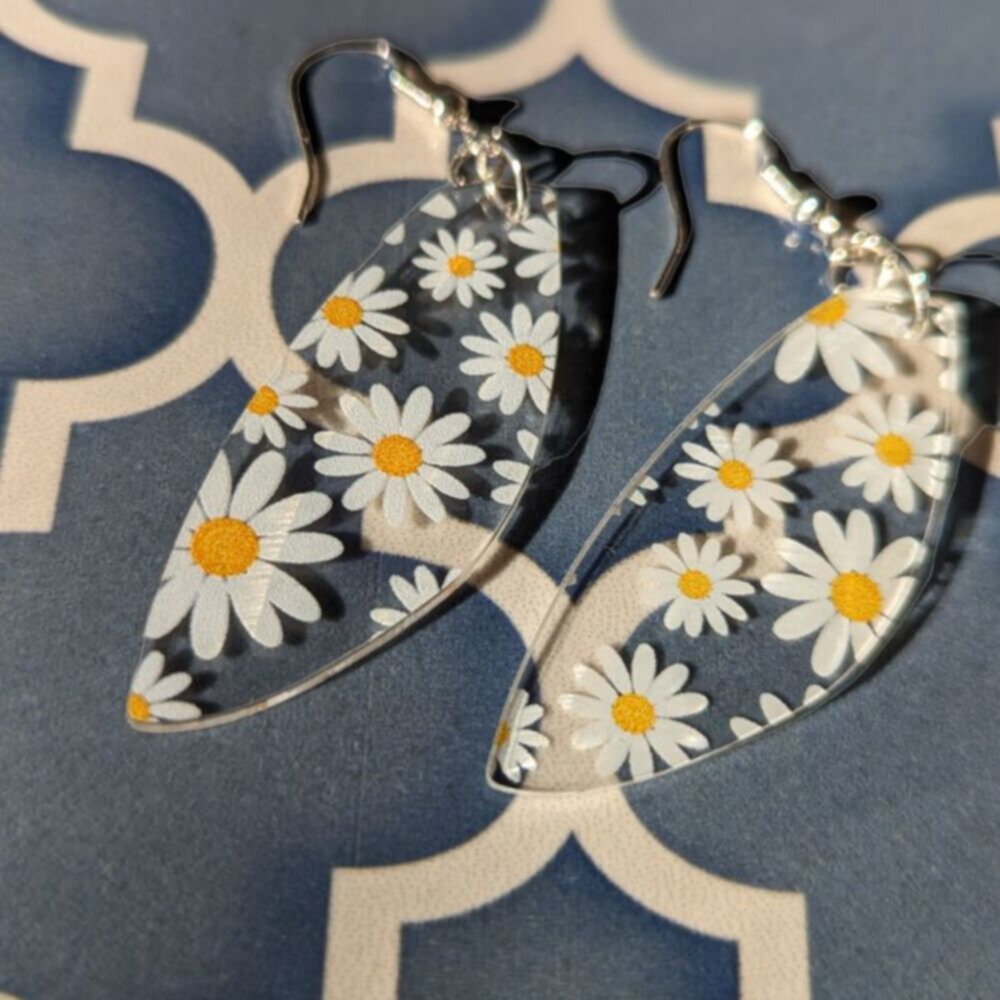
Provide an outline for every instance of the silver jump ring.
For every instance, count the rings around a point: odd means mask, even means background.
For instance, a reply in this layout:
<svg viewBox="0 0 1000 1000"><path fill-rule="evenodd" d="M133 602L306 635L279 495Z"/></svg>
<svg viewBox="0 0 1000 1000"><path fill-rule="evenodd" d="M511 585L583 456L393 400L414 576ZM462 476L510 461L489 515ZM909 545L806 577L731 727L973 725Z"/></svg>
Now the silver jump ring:
<svg viewBox="0 0 1000 1000"><path fill-rule="evenodd" d="M927 272L914 266L906 256L890 241L879 235L856 230L844 244L829 251L827 255L827 280L831 288L835 289L844 284L851 271L859 264L873 263L894 269L905 284L912 302L915 329L920 332L927 317L930 295L930 284Z"/></svg>
<svg viewBox="0 0 1000 1000"><path fill-rule="evenodd" d="M468 170L470 164L474 167L476 179L482 184L486 198L511 222L521 222L526 214L527 200L527 179L520 159L508 145L494 136L471 135L467 137L460 146L451 160L449 175L452 183L460 187L468 184L471 179ZM509 174L512 183L509 187L501 184L505 174Z"/></svg>

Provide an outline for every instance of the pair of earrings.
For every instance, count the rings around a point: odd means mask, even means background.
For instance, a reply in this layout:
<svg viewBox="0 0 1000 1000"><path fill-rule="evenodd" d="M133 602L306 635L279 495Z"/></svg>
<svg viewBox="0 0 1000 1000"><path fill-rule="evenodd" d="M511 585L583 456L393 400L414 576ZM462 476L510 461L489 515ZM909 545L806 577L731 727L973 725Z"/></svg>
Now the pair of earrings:
<svg viewBox="0 0 1000 1000"><path fill-rule="evenodd" d="M888 240L857 226L858 204L833 199L791 166L757 120L734 127L757 155L759 177L785 205L789 219L826 257L831 295L769 339L699 404L623 488L571 565L518 672L488 762L489 781L503 789L568 790L635 781L706 758L827 701L869 666L904 619L930 575L957 463L954 431L963 377L965 315L960 301L931 291L929 276ZM144 627L145 642L128 698L127 721L145 732L184 731L241 719L301 694L386 646L455 594L488 557L521 505L544 447L561 349L560 193L526 163L511 134L475 123L464 95L431 79L415 60L383 41L334 43L307 56L291 75L292 102L310 175L299 221L311 214L322 182L299 92L305 75L320 60L338 53L369 53L384 61L392 88L416 101L459 138L447 186L430 194L385 235L375 254L334 288L292 341L283 366L254 393L210 469L176 539ZM678 159L681 140L708 123L688 121L666 136L659 163L678 226L675 248L653 295L670 292L690 246L692 230Z"/></svg>

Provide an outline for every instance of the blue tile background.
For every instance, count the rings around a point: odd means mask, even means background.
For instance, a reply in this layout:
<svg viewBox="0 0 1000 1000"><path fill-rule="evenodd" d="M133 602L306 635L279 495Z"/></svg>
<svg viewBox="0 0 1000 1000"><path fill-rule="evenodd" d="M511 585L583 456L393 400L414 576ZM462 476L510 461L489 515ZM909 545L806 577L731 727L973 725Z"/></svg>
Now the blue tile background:
<svg viewBox="0 0 1000 1000"><path fill-rule="evenodd" d="M53 532L0 536L0 987L28 1000L319 997L331 867L420 859L469 839L510 804L483 784L484 752L521 651L512 627L484 598L472 596L369 664L278 710L236 726L183 738L149 740L122 727L119 700L134 661L141 624L178 521L246 396L243 381L229 368L186 397L144 415L75 429ZM996 646L1000 495L989 480L950 581L922 627L872 678L806 721L705 767L630 792L632 805L658 838L699 866L746 883L801 890L808 898L813 991L817 1000L992 998L1000 994L1000 886ZM888 233L947 197L997 186L989 121L998 112L997 7L991 0L826 3L632 0L615 8L636 43L679 69L758 88L763 112L794 153L838 190L876 193ZM212 263L206 223L184 190L136 163L69 150L63 142L79 73L0 40L0 420L12 378L108 370L150 353L174 337L200 304ZM694 184L699 239L679 294L665 305L644 294L671 233L662 196L625 215L615 325L599 408L572 479L527 549L557 576L622 482L705 391L816 294L814 261L783 249L774 221L737 209L705 205ZM222 152L255 184L296 154L282 86L290 63L305 48L333 37L383 32L424 56L469 53L509 40L531 25L539 4L438 0L411 8L389 3L118 3L111 0L50 0L50 8L89 25L141 35L151 46L137 113L190 131ZM406 996L736 997L732 949L651 916L620 894L571 843L527 885L499 903L452 920L405 930L402 965ZM516 126L552 140L653 149L675 118L627 98L578 62L524 92ZM327 206L334 213L350 205L354 225L291 235L274 271L274 297L286 334L298 260L326 255L332 284L415 199L414 185L394 183L351 194ZM329 140L384 134L390 123L373 69L347 61L317 73L313 91ZM949 276L950 284L997 297L997 271L970 267Z"/></svg>

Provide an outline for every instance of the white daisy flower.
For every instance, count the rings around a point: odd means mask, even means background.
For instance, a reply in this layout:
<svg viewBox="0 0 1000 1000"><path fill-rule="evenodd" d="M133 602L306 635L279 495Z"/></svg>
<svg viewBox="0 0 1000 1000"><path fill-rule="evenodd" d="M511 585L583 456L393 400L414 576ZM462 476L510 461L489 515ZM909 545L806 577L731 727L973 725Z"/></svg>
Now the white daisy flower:
<svg viewBox="0 0 1000 1000"><path fill-rule="evenodd" d="M890 397L885 407L877 399L867 396L858 398L858 405L864 420L841 415L838 419L847 436L830 442L833 448L856 459L842 473L842 482L849 487L863 487L863 498L870 503L880 503L891 489L893 501L903 513L912 513L916 506L915 485L932 499L940 499L944 494L950 464L935 457L948 454L953 443L949 435L932 433L940 423L940 415L928 408L913 416L910 400L899 394Z"/></svg>
<svg viewBox="0 0 1000 1000"><path fill-rule="evenodd" d="M480 356L461 362L460 369L464 374L486 377L479 387L478 395L484 402L499 398L501 413L511 415L519 409L528 393L539 411L545 413L548 409L558 342L558 314L554 311L546 311L533 321L529 309L524 304L516 304L512 312L510 329L496 317L485 311L480 313L480 322L490 337L466 336L461 339L462 346Z"/></svg>
<svg viewBox="0 0 1000 1000"><path fill-rule="evenodd" d="M456 216L457 210L452 201L445 195L439 192L420 205L419 210L426 215L444 220L450 220ZM405 222L399 222L384 235L383 239L385 243L394 246L401 244L405 238L406 232Z"/></svg>
<svg viewBox="0 0 1000 1000"><path fill-rule="evenodd" d="M249 444L258 444L265 435L272 446L282 449L286 443L286 436L281 424L285 424L297 430L303 430L307 424L294 410L317 407L317 400L311 396L295 392L308 381L308 375L299 372L275 375L257 389L238 420L233 433L240 432Z"/></svg>
<svg viewBox="0 0 1000 1000"><path fill-rule="evenodd" d="M146 622L145 635L156 640L173 630L190 612L190 636L195 653L204 660L220 655L229 628L230 605L253 640L272 648L282 642L282 629L277 610L301 622L317 622L322 610L312 593L275 563L295 564L324 562L340 555L344 547L338 539L325 533L299 530L329 512L333 501L319 492L302 492L269 504L284 477L287 463L281 453L269 450L255 459L233 489L229 460L220 451L180 532Z"/></svg>
<svg viewBox="0 0 1000 1000"><path fill-rule="evenodd" d="M706 438L712 449L686 441L681 447L695 462L681 462L673 469L680 477L703 482L688 496L688 503L694 508L707 507L706 515L710 521L720 522L732 512L739 530L747 530L752 522L752 507L756 507L768 518L779 518L782 513L778 504L794 502L795 496L790 490L773 481L788 476L796 469L790 461L773 459L780 445L774 438L764 438L754 444L751 428L742 422L731 432L714 425L706 426Z"/></svg>
<svg viewBox="0 0 1000 1000"><path fill-rule="evenodd" d="M775 573L765 575L760 582L765 590L782 598L803 602L774 621L773 634L789 642L819 632L810 657L813 671L821 677L829 677L839 669L850 643L856 661L860 661L907 603L917 581L904 573L924 557L924 545L914 537L900 537L876 554L875 525L865 510L852 510L846 520L846 534L831 513L816 512L812 523L823 555L792 539L782 538L776 543L779 555L801 573Z"/></svg>
<svg viewBox="0 0 1000 1000"><path fill-rule="evenodd" d="M446 220L453 219L457 213L456 205L442 192L438 192L424 202L420 207L421 212L435 218Z"/></svg>
<svg viewBox="0 0 1000 1000"><path fill-rule="evenodd" d="M546 296L555 296L561 289L560 243L557 210L553 208L544 215L532 216L524 221L522 228L512 230L508 237L513 244L534 252L519 261L514 272L521 278L539 277L538 292Z"/></svg>
<svg viewBox="0 0 1000 1000"><path fill-rule="evenodd" d="M742 567L743 559L735 554L721 556L721 543L716 539L707 539L700 550L691 535L683 533L677 539L677 552L660 542L652 547L659 564L640 570L640 586L643 599L651 606L669 605L662 621L669 630L676 630L682 626L689 637L700 636L705 620L715 633L722 636L730 634L726 616L740 622L747 621L748 614L733 597L751 595L755 588L748 582L731 578Z"/></svg>
<svg viewBox="0 0 1000 1000"><path fill-rule="evenodd" d="M517 431L517 441L528 462L507 459L494 462L492 467L495 472L509 482L494 489L490 495L494 501L508 506L514 503L529 472L539 444L539 438L533 433L525 429Z"/></svg>
<svg viewBox="0 0 1000 1000"><path fill-rule="evenodd" d="M766 691L759 697L759 704L765 721L763 725L751 719L740 716L730 717L730 727L736 739L744 739L780 722L790 717L793 713L793 709L777 695ZM802 703L803 707L825 694L825 690L821 685L811 684L806 689Z"/></svg>
<svg viewBox="0 0 1000 1000"><path fill-rule="evenodd" d="M430 272L419 280L420 287L431 290L434 301L441 302L456 293L461 306L471 308L475 294L487 300L493 298L494 290L505 287L504 279L492 272L508 263L505 257L494 254L497 244L492 240L476 241L472 229L465 226L459 233L457 240L446 230L440 228L437 234L438 244L425 240L420 243L425 255L414 258L413 263L419 268Z"/></svg>
<svg viewBox="0 0 1000 1000"><path fill-rule="evenodd" d="M902 337L910 322L904 315L891 312L889 307L906 302L900 295L887 291L866 291L859 289L847 289L832 295L809 311L800 325L785 337L775 359L775 374L784 382L797 382L811 369L818 352L831 378L839 388L848 393L858 392L862 383L862 368L881 378L889 377L896 372L895 363L884 347L871 338L871 334L887 337Z"/></svg>
<svg viewBox="0 0 1000 1000"><path fill-rule="evenodd" d="M456 568L449 570L439 585L432 570L427 565L419 565L415 571L413 584L402 575L394 574L389 579L390 588L402 607L377 607L371 611L370 616L374 622L386 628L396 625L435 597L460 575L460 570Z"/></svg>
<svg viewBox="0 0 1000 1000"><path fill-rule="evenodd" d="M315 442L322 447L341 454L315 462L316 472L335 477L358 477L342 496L343 507L353 511L362 510L384 493L383 509L388 522L393 525L402 524L408 508L408 497L432 521L441 522L447 513L437 493L460 500L469 499L469 488L444 468L476 465L485 459L485 452L477 446L454 442L472 425L469 415L455 412L432 421L433 395L427 387L418 387L411 392L402 409L386 387L377 383L370 391L369 406L353 395L343 395L339 403L343 412L361 437L328 430L315 435Z"/></svg>
<svg viewBox="0 0 1000 1000"><path fill-rule="evenodd" d="M648 502L648 498L646 494L656 490L659 485L656 479L651 476L645 476L639 483L637 487L629 496L629 501L635 505L641 507L645 507Z"/></svg>
<svg viewBox="0 0 1000 1000"><path fill-rule="evenodd" d="M704 694L682 691L691 673L686 665L675 662L657 675L655 653L649 644L640 644L633 654L630 671L619 654L609 646L600 647L595 655L604 675L583 664L574 666L574 677L579 693L563 694L558 701L561 707L590 721L572 735L573 746L581 751L602 747L595 761L595 770L602 778L615 774L627 759L632 778L637 780L651 776L654 770L653 752L673 768L688 762L687 750L704 751L710 744L701 732L678 720L703 712L710 703Z"/></svg>
<svg viewBox="0 0 1000 1000"><path fill-rule="evenodd" d="M188 689L192 682L191 675L185 672L175 672L163 678L165 659L163 654L153 650L142 660L133 677L126 707L128 718L136 722L163 721L177 722L198 719L202 714L200 708L192 702L176 700L176 696Z"/></svg>
<svg viewBox="0 0 1000 1000"><path fill-rule="evenodd" d="M688 426L688 430L697 430L700 425L702 416L715 418L722 414L721 408L718 404L713 402L706 405L702 411L694 418Z"/></svg>
<svg viewBox="0 0 1000 1000"><path fill-rule="evenodd" d="M964 367L963 363L968 353L968 342L961 334L965 326L966 310L962 304L954 300L950 300L932 305L929 315L932 332L923 338L922 343L929 350L943 360L944 365L938 377L940 387L953 392L959 390L962 384Z"/></svg>
<svg viewBox="0 0 1000 1000"><path fill-rule="evenodd" d="M534 770L537 765L532 752L549 746L549 739L533 727L543 718L544 710L539 704L529 704L529 696L527 691L519 689L514 696L510 711L498 728L494 742L498 765L507 779L515 784L521 783L523 772Z"/></svg>
<svg viewBox="0 0 1000 1000"><path fill-rule="evenodd" d="M291 347L298 350L317 344L316 359L318 366L329 368L339 359L348 371L357 372L361 365L360 341L380 356L391 358L397 356L397 347L384 335L399 336L411 332L408 323L384 311L401 305L409 299L406 292L396 289L379 290L385 276L383 268L371 265L359 274L346 276L292 342Z"/></svg>

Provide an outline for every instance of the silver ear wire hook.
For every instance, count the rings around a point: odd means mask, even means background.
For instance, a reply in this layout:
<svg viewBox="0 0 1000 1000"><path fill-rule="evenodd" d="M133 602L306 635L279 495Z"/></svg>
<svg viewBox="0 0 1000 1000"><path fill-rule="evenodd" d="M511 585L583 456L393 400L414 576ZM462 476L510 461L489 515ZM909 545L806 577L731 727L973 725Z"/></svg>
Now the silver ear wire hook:
<svg viewBox="0 0 1000 1000"><path fill-rule="evenodd" d="M781 147L766 130L762 120L754 118L746 122L695 120L683 122L668 133L661 146L659 157L661 178L669 196L676 223L675 243L662 273L650 291L651 297L660 298L671 291L693 240L693 228L679 160L680 145L685 136L713 124L736 129L758 154L758 176L787 208L789 221L809 228L827 254L829 283L837 288L857 264L874 262L906 283L913 300L914 327L919 328L924 321L929 297L929 278L926 272L914 267L903 252L888 239L857 226L855 220L845 215L844 204L829 194L809 175L793 167Z"/></svg>
<svg viewBox="0 0 1000 1000"><path fill-rule="evenodd" d="M338 41L321 46L304 56L294 68L289 79L290 100L300 143L307 164L308 176L306 189L298 214L298 222L302 223L309 217L318 199L321 176L319 159L302 100L302 83L307 73L317 64L338 55L358 54L375 56L387 66L390 86L430 113L439 124L462 136L462 141L451 162L449 174L453 184L461 186L469 182L468 165L473 165L476 179L483 183L486 196L511 221L521 221L527 208L527 179L520 160L505 140L499 126L485 131L470 119L467 97L455 88L434 80L416 59L383 38ZM502 182L508 173L511 181L512 196Z"/></svg>

